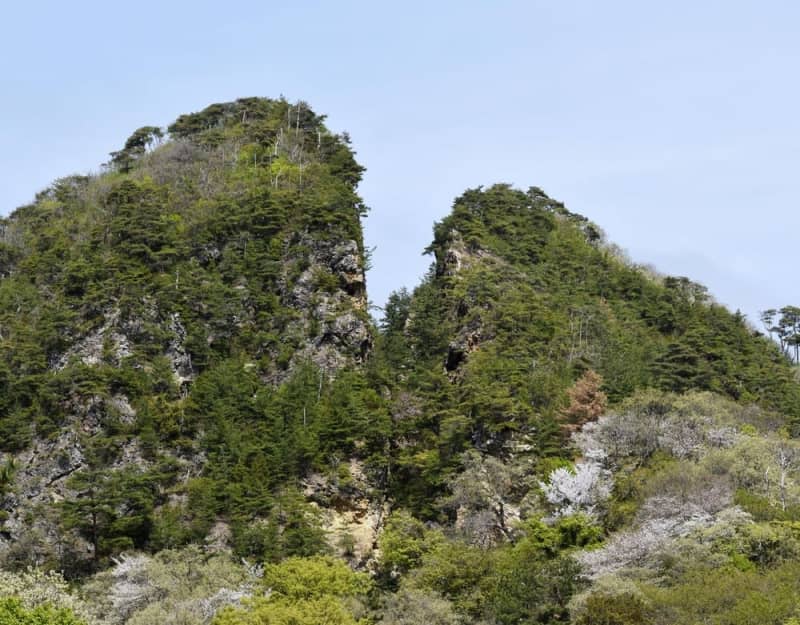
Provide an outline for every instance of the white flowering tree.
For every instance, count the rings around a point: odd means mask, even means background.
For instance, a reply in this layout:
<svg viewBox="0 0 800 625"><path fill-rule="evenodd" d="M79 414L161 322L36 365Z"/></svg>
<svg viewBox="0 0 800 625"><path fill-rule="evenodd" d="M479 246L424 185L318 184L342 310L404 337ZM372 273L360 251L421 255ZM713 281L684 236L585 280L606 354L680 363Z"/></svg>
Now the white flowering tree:
<svg viewBox="0 0 800 625"><path fill-rule="evenodd" d="M547 483L540 482L540 486L547 502L552 505L556 516L566 516L579 513L594 515L597 506L609 497L613 483L611 474L600 465L594 462L580 463L575 467L574 471L564 468L555 469L550 475Z"/></svg>

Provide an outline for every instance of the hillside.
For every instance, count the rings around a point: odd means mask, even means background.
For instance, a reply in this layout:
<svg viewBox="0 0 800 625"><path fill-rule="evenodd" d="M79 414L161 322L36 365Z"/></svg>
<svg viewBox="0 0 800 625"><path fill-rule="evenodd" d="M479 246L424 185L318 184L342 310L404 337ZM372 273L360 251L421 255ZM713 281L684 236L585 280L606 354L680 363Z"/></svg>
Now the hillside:
<svg viewBox="0 0 800 625"><path fill-rule="evenodd" d="M606 242L599 227L533 188L526 192L500 185L468 191L455 201L452 213L434 227L434 239L427 251L436 257L428 276L412 294L397 291L389 300L384 328L384 348L389 374L398 376L399 384L425 406L418 428L419 444L426 449L426 467L414 466L420 456L417 447L405 447L401 490L418 484L422 501L429 499L428 489L442 480L462 451L473 446L485 452L500 454L523 439L536 450L535 460L562 454L561 437L570 388L589 370L602 375L602 390L612 405L647 387L677 393L693 390L712 391L745 404L753 403L782 413L793 425L800 414L800 391L790 364L773 342L750 328L742 317L713 302L704 287L682 277L657 276L631 263L614 246ZM414 478L427 472L424 487Z"/></svg>
<svg viewBox="0 0 800 625"><path fill-rule="evenodd" d="M534 187L525 192L503 184L467 190L433 231L431 270L419 286L393 293L376 328L369 316L361 219L367 210L356 191L362 172L346 134L333 134L306 103L250 97L181 116L165 130L150 125L136 130L98 175L62 178L0 224L0 622L232 624L380 623L384 625L561 623L590 624L791 623L799 615L800 519L800 390L791 361L773 341L713 300L701 284L638 267L605 238L599 227Z"/></svg>

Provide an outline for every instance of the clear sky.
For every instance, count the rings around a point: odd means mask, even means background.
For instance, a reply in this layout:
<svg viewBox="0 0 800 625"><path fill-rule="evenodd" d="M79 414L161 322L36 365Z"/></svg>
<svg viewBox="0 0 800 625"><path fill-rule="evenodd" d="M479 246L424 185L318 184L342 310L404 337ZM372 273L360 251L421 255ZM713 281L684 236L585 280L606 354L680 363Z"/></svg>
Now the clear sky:
<svg viewBox="0 0 800 625"><path fill-rule="evenodd" d="M523 188L535 185L598 223L634 260L705 283L718 300L755 318L763 308L800 303L796 239L800 234L797 185L800 178L800 3L789 1L544 1L312 2L141 0L127 3L29 0L4 2L0 32L0 214L6 214L59 176L93 170L140 125L167 125L180 113L198 110L210 103L254 95L305 100L327 117L332 131L349 131L360 160L368 169L360 191L372 209L366 224L367 245L376 247L368 286L372 300L380 306L392 289L415 286L431 260L420 255L430 239L432 223L447 213L454 197L469 187L507 181Z"/></svg>

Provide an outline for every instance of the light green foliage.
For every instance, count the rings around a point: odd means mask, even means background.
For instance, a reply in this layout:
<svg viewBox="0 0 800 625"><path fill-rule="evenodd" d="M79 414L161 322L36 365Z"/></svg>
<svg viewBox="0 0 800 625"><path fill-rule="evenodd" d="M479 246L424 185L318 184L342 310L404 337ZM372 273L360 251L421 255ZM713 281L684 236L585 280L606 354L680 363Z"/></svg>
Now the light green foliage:
<svg viewBox="0 0 800 625"><path fill-rule="evenodd" d="M730 450L728 457L719 459L721 463L727 461L730 473L738 490L738 501L747 509L763 520L777 519L792 520L800 520L800 456L800 443L782 436L764 436L754 435L742 437L741 442Z"/></svg>
<svg viewBox="0 0 800 625"><path fill-rule="evenodd" d="M369 577L361 573L354 573L343 561L328 557L316 557L307 558L291 557L280 563L264 567L263 585L277 595L290 599L306 599L328 595L339 597L349 597L363 595L369 591L370 585Z"/></svg>
<svg viewBox="0 0 800 625"><path fill-rule="evenodd" d="M690 625L710 619L722 625L742 625L753 623L768 625L780 625L796 613L798 606L798 565L793 561L763 573L754 570L744 571L726 567L714 570L700 569L687 575L680 584L665 588L642 585L642 592L651 605L652 623L659 625Z"/></svg>
<svg viewBox="0 0 800 625"><path fill-rule="evenodd" d="M798 513L798 445L783 432L772 429L781 422L777 415L751 406L742 406L723 397L706 392L693 392L681 395L651 391L636 394L621 405L600 424L593 435L619 470L615 477L614 491L605 512L606 526L615 529L631 521L642 503L650 496L668 497L678 501L698 503L707 508L722 508L734 501L756 516L757 520L793 520Z"/></svg>
<svg viewBox="0 0 800 625"><path fill-rule="evenodd" d="M416 519L405 511L395 511L387 520L379 539L378 545L380 552L380 564L382 573L390 579L404 574L420 565L424 555L442 541L443 537L439 532L427 529L422 522Z"/></svg>
<svg viewBox="0 0 800 625"><path fill-rule="evenodd" d="M0 597L17 599L21 607L31 610L30 614L37 614L35 608L40 608L38 614L51 616L55 619L62 618L64 623L78 622L78 616L82 620L89 621L89 609L86 604L72 594L68 584L60 574L54 571L46 571L30 568L18 574L0 570ZM12 610L13 603L6 602L4 610ZM73 622L69 620L68 615L78 615ZM0 623L6 623L0 617ZM43 624L50 621L42 620ZM20 624L28 621L21 620ZM29 621L35 623L39 621Z"/></svg>
<svg viewBox="0 0 800 625"><path fill-rule="evenodd" d="M308 558L290 558L279 564L266 566L262 584L266 594L248 601L243 608L230 608L223 611L215 618L214 625L260 625L266 623L274 625L316 625L321 622L333 625L354 625L358 622L357 613L363 611L357 600L369 592L372 585L367 575L353 572L343 561L322 557Z"/></svg>
<svg viewBox="0 0 800 625"><path fill-rule="evenodd" d="M614 594L594 593L585 599L585 611L575 621L576 625L646 625L652 622L647 615L646 605L640 597L634 594Z"/></svg>
<svg viewBox="0 0 800 625"><path fill-rule="evenodd" d="M619 577L602 577L573 602L571 613L575 623L619 623L674 624L708 622L736 625L747 623L784 623L798 609L794 574L799 554L796 526L796 442L787 436L778 417L753 407L744 407L714 394L692 392L681 396L651 392L636 395L599 423L591 435L609 451L610 458L619 468L605 522L611 529L625 523L642 529L610 536L603 566L591 557L585 558L594 574L615 569ZM683 525L691 513L704 520Z"/></svg>
<svg viewBox="0 0 800 625"><path fill-rule="evenodd" d="M577 625L643 625L649 622L649 603L637 585L632 581L611 576L600 579L587 590L575 596L569 604L571 621Z"/></svg>
<svg viewBox="0 0 800 625"><path fill-rule="evenodd" d="M83 621L79 620L72 612L67 609L54 607L47 605L41 605L31 608L25 608L18 599L10 598L0 599L0 624L5 625L84 625Z"/></svg>
<svg viewBox="0 0 800 625"><path fill-rule="evenodd" d="M452 602L456 609L461 613L476 617L483 613L487 598L487 583L492 570L495 553L454 540L439 543L423 555L421 566L410 573L407 582L410 588L435 592Z"/></svg>
<svg viewBox="0 0 800 625"><path fill-rule="evenodd" d="M359 622L345 606L341 600L330 596L291 602L283 600L254 599L243 609L228 609L221 612L213 621L213 625L318 625L322 622L326 625L355 625Z"/></svg>

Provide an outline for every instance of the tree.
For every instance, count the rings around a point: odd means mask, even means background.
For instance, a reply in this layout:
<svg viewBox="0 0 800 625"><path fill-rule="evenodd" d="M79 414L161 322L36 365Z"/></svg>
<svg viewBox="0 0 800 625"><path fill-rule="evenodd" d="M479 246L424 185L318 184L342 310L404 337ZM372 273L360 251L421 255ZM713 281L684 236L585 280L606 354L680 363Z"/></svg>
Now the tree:
<svg viewBox="0 0 800 625"><path fill-rule="evenodd" d="M761 312L761 320L770 337L777 340L782 352L796 363L800 365L800 307L794 306L785 306L778 310L770 309Z"/></svg>
<svg viewBox="0 0 800 625"><path fill-rule="evenodd" d="M267 623L275 625L358 625L353 612L358 609L358 601L371 590L371 581L366 574L354 572L342 561L326 557L290 558L278 564L267 566L264 571L262 586L262 595L251 600L242 608L229 608L219 613L213 621L213 625L260 625Z"/></svg>
<svg viewBox="0 0 800 625"><path fill-rule="evenodd" d="M161 128L153 126L145 126L136 130L127 140L122 150L110 153L112 158L111 162L117 169L123 173L127 173L132 167L134 162L143 156L149 147L158 142L163 138L164 134Z"/></svg>
<svg viewBox="0 0 800 625"><path fill-rule="evenodd" d="M594 421L605 411L607 404L607 397L600 389L602 382L602 377L591 369L583 374L567 392L569 397L569 404L561 413L562 417L566 422L563 427L569 433L577 430L590 421Z"/></svg>
<svg viewBox="0 0 800 625"><path fill-rule="evenodd" d="M452 603L434 592L408 588L401 588L398 592L389 594L384 604L382 617L379 623L381 625L461 625L463 621L454 609Z"/></svg>
<svg viewBox="0 0 800 625"><path fill-rule="evenodd" d="M647 613L647 607L644 601L639 595L632 593L619 594L599 593L593 593L586 598L583 612L575 623L579 625L645 625L652 622Z"/></svg>
<svg viewBox="0 0 800 625"><path fill-rule="evenodd" d="M145 548L151 531L156 486L161 476L153 472L147 472L135 469L109 469L93 450L88 450L89 461L86 466L72 475L67 482L68 487L77 493L75 497L66 499L60 504L62 525L67 529L77 530L92 546L92 560L96 567L105 557L128 548Z"/></svg>
<svg viewBox="0 0 800 625"><path fill-rule="evenodd" d="M507 504L513 489L515 480L510 467L495 457L481 454L475 450L470 450L462 455L463 471L457 474L449 483L452 494L445 500L448 506L458 508L461 524L475 543L481 545L490 545L499 539L511 537L511 530L509 526Z"/></svg>
<svg viewBox="0 0 800 625"><path fill-rule="evenodd" d="M392 580L419 566L425 553L431 550L441 539L441 534L435 531L428 530L423 523L404 510L397 510L392 513L387 520L383 530L379 535L378 542L380 557L379 561L381 572L384 576Z"/></svg>
<svg viewBox="0 0 800 625"><path fill-rule="evenodd" d="M521 526L522 536L514 545L504 548L498 556L497 563L488 580L487 615L491 621L504 625L551 623L565 622L567 615L567 603L581 584L579 565L564 549L592 540L587 534L594 533L584 519L576 517L570 521L564 520L555 526L549 526L537 519L530 519Z"/></svg>
<svg viewBox="0 0 800 625"><path fill-rule="evenodd" d="M13 483L14 476L16 468L13 457L12 457L0 466L0 498L2 498Z"/></svg>
<svg viewBox="0 0 800 625"><path fill-rule="evenodd" d="M608 498L611 492L612 482L608 471L604 470L599 464L592 462L586 462L577 465L574 472L562 467L554 470L550 475L547 483L539 483L547 502L554 506L556 515L561 516L584 512L590 515L594 513L597 506Z"/></svg>
<svg viewBox="0 0 800 625"><path fill-rule="evenodd" d="M114 518L114 509L112 501L108 497L109 491L108 484L110 477L108 472L97 468L90 468L76 473L68 480L67 485L79 493L74 499L68 499L61 503L62 522L66 529L76 529L92 544L92 557L96 565L99 561L101 556L101 540L109 529Z"/></svg>

